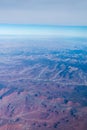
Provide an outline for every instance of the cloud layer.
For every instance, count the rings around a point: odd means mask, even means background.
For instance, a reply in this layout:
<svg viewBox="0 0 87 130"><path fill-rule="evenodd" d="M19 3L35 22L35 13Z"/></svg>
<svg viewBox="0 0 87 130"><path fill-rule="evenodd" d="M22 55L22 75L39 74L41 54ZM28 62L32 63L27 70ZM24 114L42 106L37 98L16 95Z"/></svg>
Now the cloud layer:
<svg viewBox="0 0 87 130"><path fill-rule="evenodd" d="M0 23L11 23L34 24L51 24L68 25L87 25L87 14L86 16L87 10L87 1L85 0L51 0L13 0L15 1L9 0L2 0L4 1L0 1Z"/></svg>

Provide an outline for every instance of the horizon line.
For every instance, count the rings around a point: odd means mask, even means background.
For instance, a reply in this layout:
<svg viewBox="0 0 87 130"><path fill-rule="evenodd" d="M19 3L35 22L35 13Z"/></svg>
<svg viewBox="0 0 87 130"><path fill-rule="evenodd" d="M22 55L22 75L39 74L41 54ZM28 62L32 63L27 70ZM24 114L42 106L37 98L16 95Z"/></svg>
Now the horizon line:
<svg viewBox="0 0 87 130"><path fill-rule="evenodd" d="M19 23L21 24L17 23L19 24L11 23L12 24L8 23L0 23L0 27L2 25L7 26L5 25L11 26L9 25L16 26L39 26L43 27L41 26L48 27L87 27L87 25L62 25L58 24L60 25L56 24L25 24Z"/></svg>

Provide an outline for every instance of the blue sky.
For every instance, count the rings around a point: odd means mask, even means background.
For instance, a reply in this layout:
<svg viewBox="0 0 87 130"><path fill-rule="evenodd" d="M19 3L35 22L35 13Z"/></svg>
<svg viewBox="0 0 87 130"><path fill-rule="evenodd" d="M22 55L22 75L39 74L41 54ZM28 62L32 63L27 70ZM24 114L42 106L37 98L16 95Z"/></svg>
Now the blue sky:
<svg viewBox="0 0 87 130"><path fill-rule="evenodd" d="M65 26L49 25L36 25L24 24L26 25L22 24L0 24L0 36L8 35L15 36L13 35L18 36L20 35L24 36L22 35L31 36L37 36L41 37L39 36L44 37L42 36L49 37L82 37L87 38L87 26Z"/></svg>
<svg viewBox="0 0 87 130"><path fill-rule="evenodd" d="M81 26L79 25L86 26L87 24L87 0L0 0L0 23L18 24L42 24L59 25L74 25Z"/></svg>

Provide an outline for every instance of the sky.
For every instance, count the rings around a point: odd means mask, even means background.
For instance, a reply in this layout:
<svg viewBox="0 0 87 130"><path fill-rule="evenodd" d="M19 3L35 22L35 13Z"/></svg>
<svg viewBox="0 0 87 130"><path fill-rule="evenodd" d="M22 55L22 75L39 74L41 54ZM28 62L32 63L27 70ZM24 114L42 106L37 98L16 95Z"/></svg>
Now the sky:
<svg viewBox="0 0 87 130"><path fill-rule="evenodd" d="M87 0L0 0L0 24L36 24L40 25L44 24L49 25L62 25L79 26L86 26L87 24Z"/></svg>
<svg viewBox="0 0 87 130"><path fill-rule="evenodd" d="M29 24L0 24L0 34L1 38L3 36L22 36L20 37L25 36L23 37L27 36L30 37L28 36L32 37L33 35L34 39L36 37L46 37L44 38L49 37L54 38L54 37L58 38L56 37L77 37L82 38L80 37L87 38L87 26L66 26L50 25L35 25L31 24L33 25Z"/></svg>

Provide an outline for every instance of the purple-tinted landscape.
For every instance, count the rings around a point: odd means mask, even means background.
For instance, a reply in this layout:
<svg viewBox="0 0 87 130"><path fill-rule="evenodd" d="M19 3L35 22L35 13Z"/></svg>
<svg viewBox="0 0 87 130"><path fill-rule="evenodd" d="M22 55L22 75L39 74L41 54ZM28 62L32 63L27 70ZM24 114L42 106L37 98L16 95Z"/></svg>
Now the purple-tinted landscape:
<svg viewBox="0 0 87 130"><path fill-rule="evenodd" d="M1 39L0 44L0 130L86 130L87 128L87 39L74 38L70 39L62 39L58 38L54 39L31 39L9 38L7 39Z"/></svg>
<svg viewBox="0 0 87 130"><path fill-rule="evenodd" d="M87 130L87 0L0 0L0 130Z"/></svg>

